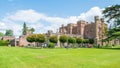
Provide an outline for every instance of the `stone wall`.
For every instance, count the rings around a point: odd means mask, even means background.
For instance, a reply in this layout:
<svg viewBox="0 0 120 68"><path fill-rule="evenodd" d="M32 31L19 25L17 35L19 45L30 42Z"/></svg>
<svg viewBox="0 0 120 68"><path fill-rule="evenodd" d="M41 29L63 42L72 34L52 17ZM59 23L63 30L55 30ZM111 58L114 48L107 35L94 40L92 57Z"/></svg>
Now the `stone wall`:
<svg viewBox="0 0 120 68"><path fill-rule="evenodd" d="M26 46L30 44L31 43L27 42L26 38L28 37L25 35L21 36L19 38L19 46Z"/></svg>
<svg viewBox="0 0 120 68"><path fill-rule="evenodd" d="M15 37L13 36L4 36L3 35L2 40L6 41L6 40L10 41L15 39Z"/></svg>
<svg viewBox="0 0 120 68"><path fill-rule="evenodd" d="M3 36L1 40L8 41L10 42L10 45L15 46L15 41L14 43L15 37L13 36Z"/></svg>
<svg viewBox="0 0 120 68"><path fill-rule="evenodd" d="M95 39L95 43L97 44L101 44L101 40L105 38L106 37L105 34L105 28L107 28L107 23L106 25L103 18L99 18L99 16L95 16L94 18L94 22L89 23L85 21L81 20L76 23L78 24L73 24L71 23L65 26L62 25L62 28L61 26L59 30L61 31L58 31L62 34L67 34L74 35L72 34L77 35L81 35L83 38L88 39Z"/></svg>

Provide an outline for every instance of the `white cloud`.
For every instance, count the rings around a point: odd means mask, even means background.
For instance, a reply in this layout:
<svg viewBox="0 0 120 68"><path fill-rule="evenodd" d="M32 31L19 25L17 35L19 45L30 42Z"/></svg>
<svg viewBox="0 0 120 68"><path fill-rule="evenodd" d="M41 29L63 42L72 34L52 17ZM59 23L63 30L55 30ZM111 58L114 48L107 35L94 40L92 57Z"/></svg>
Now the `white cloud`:
<svg viewBox="0 0 120 68"><path fill-rule="evenodd" d="M0 22L0 31L4 33L6 28L5 23L4 22Z"/></svg>
<svg viewBox="0 0 120 68"><path fill-rule="evenodd" d="M94 20L94 16L98 16L102 17L102 12L101 14L102 11L103 10L98 7L94 7L92 8L88 11L84 13L81 13L80 16L78 16L79 19L83 19L84 20L89 21L89 22Z"/></svg>
<svg viewBox="0 0 120 68"><path fill-rule="evenodd" d="M15 13L12 15L8 15L8 17L6 17L10 20L15 21L24 21L29 23L33 23L39 21L42 17L43 19L45 15L41 13L39 13L31 9L27 10L19 10Z"/></svg>
<svg viewBox="0 0 120 68"><path fill-rule="evenodd" d="M94 17L95 16L97 15L101 17L102 16L101 11L101 10L103 10L98 7L94 7L92 8L86 12L82 13L78 16L72 16L64 18L60 17L56 17L48 16L42 13L38 12L35 12L37 11L31 9L27 10L19 10L15 12L10 13L2 19L0 21L0 29L12 29L14 31L15 35L19 35L21 34L22 26L23 22L27 22L27 25L31 27L34 27L36 29L36 33L43 32L41 33L46 33L48 29L49 30L54 30L55 33L56 31L61 25L61 24L65 24L65 25L69 23L75 23L79 20L85 20L91 22L89 21L93 21Z"/></svg>

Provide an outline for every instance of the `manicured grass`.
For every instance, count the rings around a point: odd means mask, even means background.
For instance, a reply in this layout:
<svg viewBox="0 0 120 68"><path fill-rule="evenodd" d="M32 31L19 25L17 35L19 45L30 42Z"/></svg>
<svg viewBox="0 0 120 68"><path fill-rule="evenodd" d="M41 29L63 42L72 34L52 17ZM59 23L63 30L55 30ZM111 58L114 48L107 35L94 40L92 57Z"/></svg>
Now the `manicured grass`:
<svg viewBox="0 0 120 68"><path fill-rule="evenodd" d="M69 49L38 49L27 48L11 47L6 47L1 46L0 49L0 68L120 68L120 49L103 49L87 48L81 48L71 49L73 48Z"/></svg>

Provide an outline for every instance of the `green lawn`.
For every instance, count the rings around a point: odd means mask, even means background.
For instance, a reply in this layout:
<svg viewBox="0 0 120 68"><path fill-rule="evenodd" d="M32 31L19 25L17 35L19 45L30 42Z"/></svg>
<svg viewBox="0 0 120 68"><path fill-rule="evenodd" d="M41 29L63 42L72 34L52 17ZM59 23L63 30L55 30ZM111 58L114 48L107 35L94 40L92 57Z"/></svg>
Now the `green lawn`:
<svg viewBox="0 0 120 68"><path fill-rule="evenodd" d="M0 49L0 68L120 68L120 49L100 49L88 48L84 48L68 49L37 49L26 48L12 47L5 47L1 46Z"/></svg>

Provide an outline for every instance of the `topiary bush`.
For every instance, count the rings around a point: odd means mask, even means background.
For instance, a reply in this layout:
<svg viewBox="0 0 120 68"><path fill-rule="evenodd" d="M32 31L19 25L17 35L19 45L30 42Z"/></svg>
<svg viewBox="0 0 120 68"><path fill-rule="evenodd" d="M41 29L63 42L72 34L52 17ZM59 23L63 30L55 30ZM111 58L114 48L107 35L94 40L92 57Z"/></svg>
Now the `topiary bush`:
<svg viewBox="0 0 120 68"><path fill-rule="evenodd" d="M48 48L55 48L55 44L53 43L49 43Z"/></svg>

